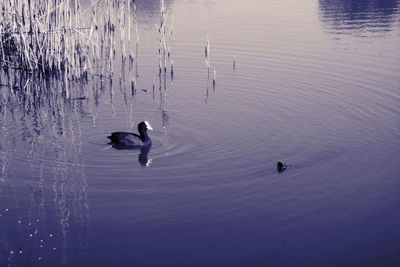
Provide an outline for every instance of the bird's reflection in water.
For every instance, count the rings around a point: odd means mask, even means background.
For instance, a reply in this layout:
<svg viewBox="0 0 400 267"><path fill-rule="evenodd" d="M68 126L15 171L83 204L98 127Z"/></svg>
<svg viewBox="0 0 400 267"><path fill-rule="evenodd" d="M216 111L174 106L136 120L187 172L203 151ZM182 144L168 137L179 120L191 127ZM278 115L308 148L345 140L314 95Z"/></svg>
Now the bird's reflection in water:
<svg viewBox="0 0 400 267"><path fill-rule="evenodd" d="M139 157L138 155L138 160L141 165L145 167L149 167L151 165L152 161L153 160L148 158L148 154L151 148L151 145L149 145L147 146L141 147Z"/></svg>
<svg viewBox="0 0 400 267"><path fill-rule="evenodd" d="M140 147L131 147L118 144L116 144L111 142L108 144L112 145L113 148L120 150L140 150L139 157L138 155L138 160L141 166L145 167L149 167L151 165L152 161L152 159L149 159L148 156L149 152L151 148L151 144L149 145L144 146Z"/></svg>

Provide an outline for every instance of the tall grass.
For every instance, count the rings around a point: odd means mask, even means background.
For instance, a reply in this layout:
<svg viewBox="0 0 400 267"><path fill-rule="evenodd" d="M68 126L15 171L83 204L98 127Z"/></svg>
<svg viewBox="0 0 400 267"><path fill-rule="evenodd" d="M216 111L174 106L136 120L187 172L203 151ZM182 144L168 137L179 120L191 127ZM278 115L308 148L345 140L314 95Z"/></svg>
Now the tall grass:
<svg viewBox="0 0 400 267"><path fill-rule="evenodd" d="M47 78L52 77L62 78L66 81L88 78L88 74L113 77L113 62L115 58L115 44L118 31L121 44L122 61L129 57L130 70L136 60L139 41L137 26L136 7L132 0L92 0L88 8L83 8L79 0L46 0L42 1L26 0L2 0L0 4L0 66L5 70L14 69L37 74ZM136 46L133 45L131 16L125 14L130 13L133 8L136 37Z"/></svg>
<svg viewBox="0 0 400 267"><path fill-rule="evenodd" d="M159 76L162 72L166 73L167 69L167 63L169 63L171 68L171 77L173 77L173 61L171 58L172 30L173 31L173 16L169 27L167 21L168 15L166 11L164 0L160 0L160 21L158 25L156 25L157 30L159 34L159 46L158 50L159 60Z"/></svg>
<svg viewBox="0 0 400 267"><path fill-rule="evenodd" d="M73 76L78 77L85 75L89 67L88 56L89 44L92 42L88 33L93 29L82 26L81 13L81 9L79 1L64 0L43 1L21 0L6 0L1 3L0 7L2 14L0 25L0 33L2 46L1 51L1 63L3 67L7 67L16 68L28 71L39 71L47 75L59 75L63 73Z"/></svg>

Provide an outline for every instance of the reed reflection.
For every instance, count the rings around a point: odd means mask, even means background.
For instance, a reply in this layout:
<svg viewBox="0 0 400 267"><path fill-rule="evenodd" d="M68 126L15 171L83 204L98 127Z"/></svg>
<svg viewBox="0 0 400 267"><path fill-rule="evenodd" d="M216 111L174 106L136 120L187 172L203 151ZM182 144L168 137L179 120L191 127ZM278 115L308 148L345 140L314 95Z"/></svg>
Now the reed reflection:
<svg viewBox="0 0 400 267"><path fill-rule="evenodd" d="M378 35L391 30L396 22L399 14L399 2L394 0L362 0L358 1L346 0L319 0L320 17L323 24L331 33L338 34L357 34L361 37L363 32L373 33Z"/></svg>
<svg viewBox="0 0 400 267"><path fill-rule="evenodd" d="M87 235L90 231L89 205L87 199L87 185L84 164L81 158L81 136L80 117L86 112L82 100L82 81L66 83L56 79L43 79L34 75L9 70L0 74L1 87L0 94L0 136L0 191L0 208L7 210L7 216L2 216L0 231L2 245L0 247L0 266L26 266L41 262L45 265L73 266L79 264L81 253L87 242ZM78 101L66 99L66 85L71 95Z"/></svg>

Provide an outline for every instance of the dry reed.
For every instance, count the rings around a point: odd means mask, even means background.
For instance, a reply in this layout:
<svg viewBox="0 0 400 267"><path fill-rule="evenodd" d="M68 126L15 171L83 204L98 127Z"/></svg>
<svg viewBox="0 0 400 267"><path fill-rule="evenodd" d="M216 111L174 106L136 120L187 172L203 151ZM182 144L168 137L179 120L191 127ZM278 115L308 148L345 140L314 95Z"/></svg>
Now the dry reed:
<svg viewBox="0 0 400 267"><path fill-rule="evenodd" d="M22 0L5 0L0 2L0 65L4 70L13 69L25 72L38 74L46 79L52 77L58 78L67 81L83 79L88 79L88 74L95 75L113 77L113 62L115 58L115 43L118 37L115 32L119 33L122 61L129 57L130 69L137 57L137 49L139 41L137 26L136 6L131 4L132 0L92 0L90 5L87 9L83 9L79 0L48 0L44 1ZM136 52L132 47L131 40L132 33L131 16L124 15L133 8L136 37ZM117 31L116 26L120 27Z"/></svg>

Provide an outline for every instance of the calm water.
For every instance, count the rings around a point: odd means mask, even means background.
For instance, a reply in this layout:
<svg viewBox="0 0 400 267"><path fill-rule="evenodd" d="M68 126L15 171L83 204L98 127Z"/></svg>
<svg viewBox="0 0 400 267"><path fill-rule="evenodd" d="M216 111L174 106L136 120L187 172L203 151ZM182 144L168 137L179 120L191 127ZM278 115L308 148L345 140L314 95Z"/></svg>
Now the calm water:
<svg viewBox="0 0 400 267"><path fill-rule="evenodd" d="M113 80L94 78L87 83L71 84L72 97L86 97L82 100L66 100L54 89L61 85L56 81L44 81L36 85L38 93L23 94L19 89L26 83L26 77L8 77L1 73L2 85L6 79L25 82L0 88L0 266L205 266L400 266L400 260L400 48L400 2L393 0L305 0L199 1L187 0L165 1L170 24L174 16L171 50L174 68L173 80L169 72L158 77L158 34L153 24L159 23L159 1L137 1L139 40L136 72L137 92L133 97L127 82L120 78L124 70L117 59ZM141 120L150 120L155 131L150 133L154 143L149 151L115 149L108 146L106 136L112 131L135 130ZM211 68L208 72L203 54L208 32ZM291 165L285 172L278 173L275 167L279 159ZM214 68L217 76L213 87Z"/></svg>

